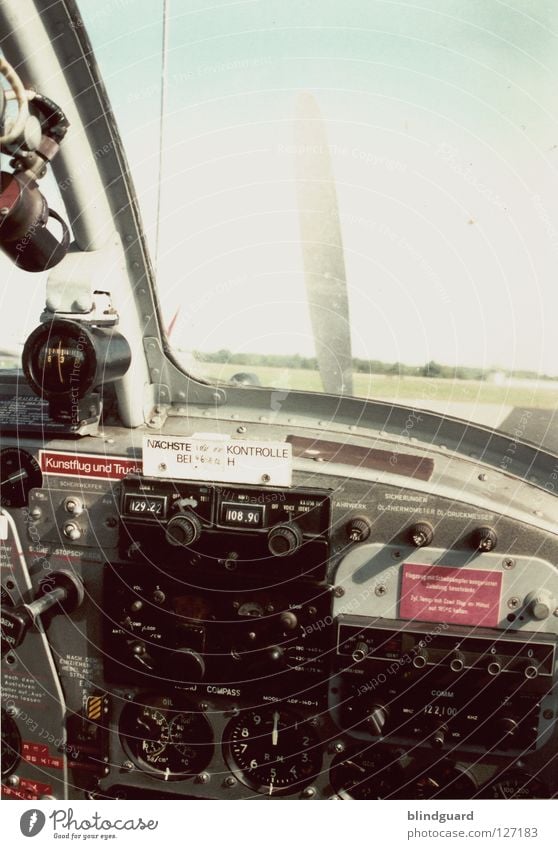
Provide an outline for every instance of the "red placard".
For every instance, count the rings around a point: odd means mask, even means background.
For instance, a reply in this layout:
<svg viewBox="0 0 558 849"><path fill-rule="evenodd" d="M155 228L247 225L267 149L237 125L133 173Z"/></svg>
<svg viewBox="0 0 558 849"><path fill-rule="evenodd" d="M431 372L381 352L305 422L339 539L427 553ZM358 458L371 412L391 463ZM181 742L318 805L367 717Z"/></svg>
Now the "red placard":
<svg viewBox="0 0 558 849"><path fill-rule="evenodd" d="M501 594L502 574L498 572L451 567L412 564L406 563L403 567L399 614L401 618L412 620L492 627L498 626Z"/></svg>
<svg viewBox="0 0 558 849"><path fill-rule="evenodd" d="M80 454L68 452L41 450L39 456L41 471L45 474L61 476L76 476L90 479L113 480L120 480L130 473L142 474L142 460L119 456L110 456L99 454Z"/></svg>
<svg viewBox="0 0 558 849"><path fill-rule="evenodd" d="M7 798L31 800L37 800L43 797L52 795L52 785L23 778L22 778L16 788L2 784L2 798Z"/></svg>

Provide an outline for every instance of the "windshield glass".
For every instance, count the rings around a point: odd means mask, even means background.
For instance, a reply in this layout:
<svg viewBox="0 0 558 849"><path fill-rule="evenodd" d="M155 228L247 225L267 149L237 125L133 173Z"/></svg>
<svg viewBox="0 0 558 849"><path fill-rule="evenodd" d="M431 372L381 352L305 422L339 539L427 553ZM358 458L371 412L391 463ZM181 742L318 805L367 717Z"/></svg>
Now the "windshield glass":
<svg viewBox="0 0 558 849"><path fill-rule="evenodd" d="M518 415L544 409L548 415L539 437L543 441L558 400L558 358L555 345L558 249L557 110L554 81L558 75L558 8L553 0L470 3L463 0L414 0L413 4L372 0L274 0L228 3L199 0L196 4L81 0L80 8L104 76L129 157L156 266L158 292L171 345L189 370L209 379L254 383L279 388L339 391L431 409L509 431ZM342 376L345 357L351 357L350 374Z"/></svg>

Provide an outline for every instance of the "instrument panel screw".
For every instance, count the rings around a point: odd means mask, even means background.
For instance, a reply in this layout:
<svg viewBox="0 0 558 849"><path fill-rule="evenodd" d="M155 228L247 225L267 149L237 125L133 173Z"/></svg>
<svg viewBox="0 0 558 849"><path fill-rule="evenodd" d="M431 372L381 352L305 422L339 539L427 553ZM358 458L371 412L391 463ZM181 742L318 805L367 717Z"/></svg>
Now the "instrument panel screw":
<svg viewBox="0 0 558 849"><path fill-rule="evenodd" d="M519 607L520 603L520 599L517 597L512 597L508 600L507 604L510 609L516 609Z"/></svg>
<svg viewBox="0 0 558 849"><path fill-rule="evenodd" d="M225 779L224 784L225 786L230 788L234 787L237 783L237 782L236 778L232 776L229 776Z"/></svg>
<svg viewBox="0 0 558 849"><path fill-rule="evenodd" d="M206 702L201 702L199 705L200 710L205 712L206 711L209 709L209 704Z"/></svg>
<svg viewBox="0 0 558 849"><path fill-rule="evenodd" d="M382 584L379 585L375 587L375 595L378 596L384 596L387 592L387 588Z"/></svg>
<svg viewBox="0 0 558 849"><path fill-rule="evenodd" d="M166 471L167 467L168 466L164 463L160 463L158 467L160 471Z"/></svg>
<svg viewBox="0 0 558 849"><path fill-rule="evenodd" d="M246 433L247 432L247 428L244 426L242 425L237 428L237 433L242 434Z"/></svg>
<svg viewBox="0 0 558 849"><path fill-rule="evenodd" d="M201 772L197 777L197 781L202 784L206 784L210 782L210 777L209 773L205 772Z"/></svg>
<svg viewBox="0 0 558 849"><path fill-rule="evenodd" d="M308 787L303 790L303 796L306 798L311 798L315 796L316 792L315 788L311 786Z"/></svg>
<svg viewBox="0 0 558 849"><path fill-rule="evenodd" d="M13 717L13 718L17 717L19 713L18 709L15 706L11 705L10 706L6 708L6 712L9 717Z"/></svg>
<svg viewBox="0 0 558 849"><path fill-rule="evenodd" d="M127 760L122 763L122 769L128 772L132 771L134 767L133 763L131 761Z"/></svg>
<svg viewBox="0 0 558 849"><path fill-rule="evenodd" d="M30 511L30 515L32 519L37 520L41 518L42 516L42 511L40 507L36 506L37 507L33 507Z"/></svg>
<svg viewBox="0 0 558 849"><path fill-rule="evenodd" d="M554 616L557 617L558 617L558 608L556 608L553 613Z"/></svg>
<svg viewBox="0 0 558 849"><path fill-rule="evenodd" d="M548 709L547 709L543 711L543 718L547 720L548 720L552 719L554 715L552 710Z"/></svg>
<svg viewBox="0 0 558 849"><path fill-rule="evenodd" d="M344 752L345 750L345 745L343 742L339 741L334 744L333 749L335 753L340 754Z"/></svg>
<svg viewBox="0 0 558 849"><path fill-rule="evenodd" d="M338 586L334 588L334 593L335 597L339 598L344 596L345 595L345 591L343 587Z"/></svg>
<svg viewBox="0 0 558 849"><path fill-rule="evenodd" d="M269 474L265 473L261 476L261 481L264 483L266 483L270 481L271 480L271 476Z"/></svg>
<svg viewBox="0 0 558 849"><path fill-rule="evenodd" d="M20 784L20 780L19 776L15 775L10 775L6 780L6 784L11 787L16 787Z"/></svg>
<svg viewBox="0 0 558 849"><path fill-rule="evenodd" d="M515 566L515 561L511 558L505 558L502 563L503 568L507 570L512 570Z"/></svg>
<svg viewBox="0 0 558 849"><path fill-rule="evenodd" d="M159 590L155 590L153 594L153 601L158 604L163 604L166 599L165 593L163 591Z"/></svg>

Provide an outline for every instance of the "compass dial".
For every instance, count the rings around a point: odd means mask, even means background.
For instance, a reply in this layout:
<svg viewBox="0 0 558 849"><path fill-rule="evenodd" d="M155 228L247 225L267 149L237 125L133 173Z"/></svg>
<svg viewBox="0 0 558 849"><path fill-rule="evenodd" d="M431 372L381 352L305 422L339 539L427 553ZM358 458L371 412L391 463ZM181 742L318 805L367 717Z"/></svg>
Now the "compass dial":
<svg viewBox="0 0 558 849"><path fill-rule="evenodd" d="M245 711L230 723L225 734L225 755L231 769L242 782L260 793L271 796L295 791L311 783L320 770L322 758L318 738L309 721L300 719L294 712L279 705L270 705L259 710Z"/></svg>

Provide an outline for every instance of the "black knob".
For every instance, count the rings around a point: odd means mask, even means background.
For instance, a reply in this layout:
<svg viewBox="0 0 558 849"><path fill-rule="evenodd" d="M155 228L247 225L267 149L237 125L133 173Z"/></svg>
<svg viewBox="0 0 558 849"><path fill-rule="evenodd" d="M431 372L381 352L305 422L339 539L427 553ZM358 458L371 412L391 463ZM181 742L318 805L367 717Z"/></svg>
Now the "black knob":
<svg viewBox="0 0 558 849"><path fill-rule="evenodd" d="M173 661L176 668L175 670L176 680L183 682L197 682L202 681L205 675L205 662L203 656L194 650L189 648L183 648L176 651L173 656Z"/></svg>
<svg viewBox="0 0 558 849"><path fill-rule="evenodd" d="M487 552L491 551L496 547L498 540L496 532L491 527L480 527L473 534L475 548L480 551Z"/></svg>
<svg viewBox="0 0 558 849"><path fill-rule="evenodd" d="M380 705L373 705L370 711L366 721L370 731L376 735L382 735L384 727L388 718L388 713L386 708Z"/></svg>
<svg viewBox="0 0 558 849"><path fill-rule="evenodd" d="M268 536L268 547L271 554L278 557L289 555L295 553L301 545L303 540L302 534L298 526L292 522L291 524L277 525L270 530Z"/></svg>
<svg viewBox="0 0 558 849"><path fill-rule="evenodd" d="M435 730L431 737L431 742L434 747L438 748L442 748L445 742L447 730L446 726L441 726Z"/></svg>
<svg viewBox="0 0 558 849"><path fill-rule="evenodd" d="M503 717L496 721L496 735L499 745L504 748L511 743L516 733L519 724L512 718L508 717Z"/></svg>
<svg viewBox="0 0 558 849"><path fill-rule="evenodd" d="M195 514L191 512L186 512L173 516L170 520L167 526L166 533L166 539L171 545L181 547L188 547L197 541L201 535L202 529L201 523Z"/></svg>
<svg viewBox="0 0 558 849"><path fill-rule="evenodd" d="M430 545L433 540L434 532L432 526L426 522L418 522L411 527L409 531L409 539L414 546L418 548Z"/></svg>
<svg viewBox="0 0 558 849"><path fill-rule="evenodd" d="M371 529L371 525L368 519L364 517L357 516L349 520L346 527L348 537L350 541L356 543L365 541L370 535Z"/></svg>

